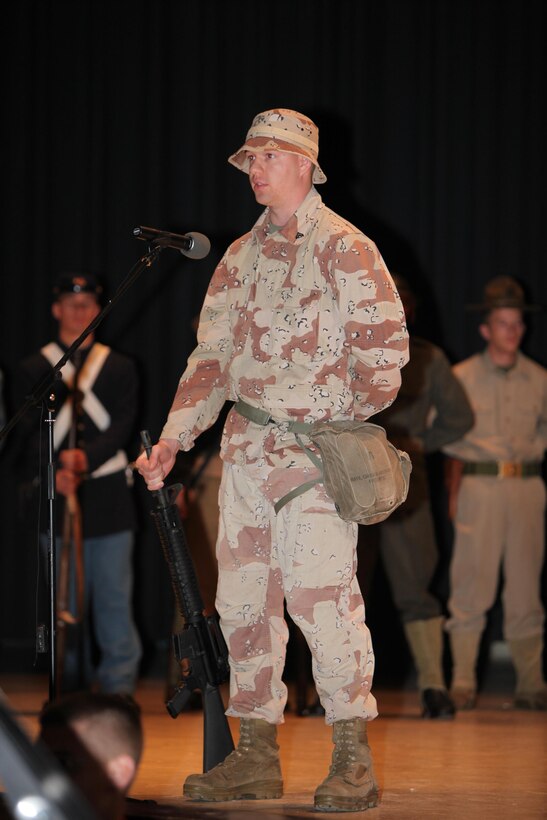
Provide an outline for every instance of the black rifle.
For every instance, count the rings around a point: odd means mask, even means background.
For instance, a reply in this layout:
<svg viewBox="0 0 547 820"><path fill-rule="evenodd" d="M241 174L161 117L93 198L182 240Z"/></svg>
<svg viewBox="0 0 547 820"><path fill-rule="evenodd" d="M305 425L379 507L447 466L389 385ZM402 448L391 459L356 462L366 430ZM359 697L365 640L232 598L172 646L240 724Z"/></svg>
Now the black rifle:
<svg viewBox="0 0 547 820"><path fill-rule="evenodd" d="M177 662L188 661L180 683L171 699L166 704L169 713L174 719L182 711L193 691L200 690L203 704L204 724L203 770L208 771L222 761L235 748L218 686L229 678L228 650L220 629L217 615L206 616L193 564L175 500L182 486L175 485L152 492L156 502L156 508L151 511L171 577L171 581L178 608L184 620L184 629L172 637L174 651ZM151 449L151 440L147 431L141 431L141 441L149 457Z"/></svg>

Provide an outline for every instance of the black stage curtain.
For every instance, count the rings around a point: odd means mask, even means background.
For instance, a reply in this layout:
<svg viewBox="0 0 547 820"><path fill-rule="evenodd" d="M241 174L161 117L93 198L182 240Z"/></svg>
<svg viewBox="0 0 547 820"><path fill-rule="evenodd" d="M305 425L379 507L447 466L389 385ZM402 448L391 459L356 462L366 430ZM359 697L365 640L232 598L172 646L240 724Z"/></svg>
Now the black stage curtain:
<svg viewBox="0 0 547 820"><path fill-rule="evenodd" d="M547 305L545 269L545 4L539 0L282 0L273 3L209 0L18 0L3 11L2 75L4 79L3 256L0 363L10 391L17 362L51 338L53 327L49 312L51 284L60 271L86 269L104 276L110 296L146 248L131 235L135 225L207 233L213 245L209 259L195 263L170 250L145 272L101 326L100 338L137 359L142 381L139 424L157 437L193 340L190 320L198 312L210 273L229 241L247 230L259 213L243 175L227 164L226 157L240 145L255 113L275 106L295 108L310 114L320 125L320 161L329 179L322 192L326 202L376 240L390 268L406 274L421 292L421 332L443 345L455 361L479 349L476 319L464 307L479 300L485 280L503 272L520 278L532 299ZM34 638L35 549L22 546L9 442L0 457L2 501L0 573L0 636L4 649ZM137 491L142 513L137 556L136 608L144 641L153 644L170 630L171 602L168 578L147 515L148 501L140 486ZM527 343L528 351L545 364L546 325L539 314L533 321Z"/></svg>

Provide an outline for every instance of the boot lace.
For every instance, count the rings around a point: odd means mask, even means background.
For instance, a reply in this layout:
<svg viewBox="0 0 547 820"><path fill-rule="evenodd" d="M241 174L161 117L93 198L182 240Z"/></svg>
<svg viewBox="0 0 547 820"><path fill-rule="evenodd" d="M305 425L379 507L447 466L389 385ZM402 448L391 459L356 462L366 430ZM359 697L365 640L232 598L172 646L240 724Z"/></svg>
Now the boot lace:
<svg viewBox="0 0 547 820"><path fill-rule="evenodd" d="M357 761L357 748L356 741L358 742L354 726L350 723L346 723L341 721L338 726L331 764L329 771L329 775L336 775L341 774L351 768Z"/></svg>
<svg viewBox="0 0 547 820"><path fill-rule="evenodd" d="M252 744L251 733L251 728L248 722L240 721L240 734L237 747L220 763L218 764L218 768L223 767L230 767L237 763L244 755L248 754Z"/></svg>

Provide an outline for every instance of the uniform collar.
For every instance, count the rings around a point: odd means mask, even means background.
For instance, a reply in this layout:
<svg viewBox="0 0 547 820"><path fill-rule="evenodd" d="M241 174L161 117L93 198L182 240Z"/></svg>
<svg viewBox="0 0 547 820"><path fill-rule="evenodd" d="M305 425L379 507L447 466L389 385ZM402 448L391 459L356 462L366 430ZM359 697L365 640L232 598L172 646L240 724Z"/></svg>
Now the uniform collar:
<svg viewBox="0 0 547 820"><path fill-rule="evenodd" d="M481 354L485 366L488 371L495 374L504 375L519 373L521 369L522 356L520 352L517 353L516 359L514 365L508 369L503 368L495 364L489 354L487 349L485 348Z"/></svg>
<svg viewBox="0 0 547 820"><path fill-rule="evenodd" d="M292 244L300 244L310 232L317 222L318 213L322 206L322 198L313 185L306 197L284 227L272 234L268 232L270 221L270 208L265 209L251 230L255 240L262 244L269 238L282 239Z"/></svg>
<svg viewBox="0 0 547 820"><path fill-rule="evenodd" d="M73 354L71 358L72 363L78 360L80 367L86 359L95 343L94 341L92 344L85 348L79 347ZM57 343L61 350L65 353L69 350L69 346L65 344L58 338Z"/></svg>

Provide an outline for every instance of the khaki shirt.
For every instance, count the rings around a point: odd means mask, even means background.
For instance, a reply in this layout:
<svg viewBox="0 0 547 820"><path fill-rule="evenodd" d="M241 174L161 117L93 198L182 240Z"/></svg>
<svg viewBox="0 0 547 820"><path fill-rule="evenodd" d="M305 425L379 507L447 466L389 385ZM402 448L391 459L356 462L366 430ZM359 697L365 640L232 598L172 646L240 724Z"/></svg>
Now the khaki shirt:
<svg viewBox="0 0 547 820"><path fill-rule="evenodd" d="M320 419L367 418L392 403L401 383L400 369L408 359L408 339L402 305L394 285L375 244L325 206L314 187L283 229L270 234L268 208L249 232L232 244L215 270L200 317L198 343L181 378L162 437L179 439L181 449L188 450L197 436L215 421L225 401L241 399L270 413L276 419L312 422ZM232 412L227 419L222 450L224 460L241 463L243 451L248 450L247 420ZM269 448L265 437L260 445Z"/></svg>
<svg viewBox="0 0 547 820"><path fill-rule="evenodd" d="M443 448L445 453L466 461L508 461L519 462L542 461L547 443L547 370L520 353L515 366L508 371L495 366L486 350L456 365L454 371L466 390L475 415L475 424L463 438Z"/></svg>

